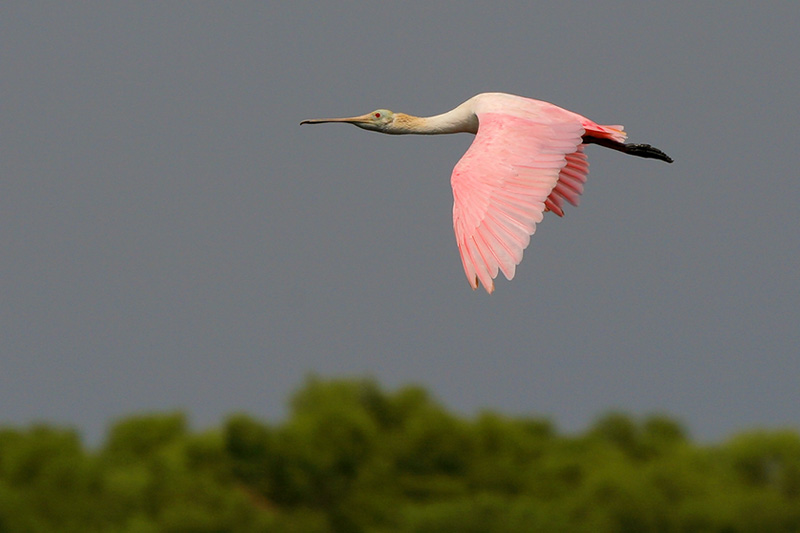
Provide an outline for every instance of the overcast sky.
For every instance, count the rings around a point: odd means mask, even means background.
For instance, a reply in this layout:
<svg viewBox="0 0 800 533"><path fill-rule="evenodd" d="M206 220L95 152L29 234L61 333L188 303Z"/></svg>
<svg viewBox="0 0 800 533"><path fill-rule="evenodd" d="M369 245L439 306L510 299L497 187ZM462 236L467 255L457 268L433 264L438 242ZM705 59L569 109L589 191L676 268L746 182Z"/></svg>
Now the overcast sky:
<svg viewBox="0 0 800 533"><path fill-rule="evenodd" d="M668 414L684 422L695 438L720 439L747 428L800 427L800 189L797 129L800 92L798 2L467 2L194 2L3 2L0 15L0 424L46 421L76 427L91 443L100 440L112 420L138 412L184 409L197 428L216 425L235 411L278 422L286 412L286 399L312 371L323 377L373 376L386 387L421 383L448 407L468 416L484 409L550 418L564 431L582 430L606 410ZM586 148L592 168L581 208L569 208L563 220L549 213L537 229L513 282L497 281L494 295L469 289L452 232L450 172L473 138L466 134L433 137L385 136L342 125L298 126L301 119L360 114L382 107L418 115L439 114L486 90L507 92L545 99L605 124L624 124L633 142L652 143L676 159L674 165L631 157L596 146Z"/></svg>

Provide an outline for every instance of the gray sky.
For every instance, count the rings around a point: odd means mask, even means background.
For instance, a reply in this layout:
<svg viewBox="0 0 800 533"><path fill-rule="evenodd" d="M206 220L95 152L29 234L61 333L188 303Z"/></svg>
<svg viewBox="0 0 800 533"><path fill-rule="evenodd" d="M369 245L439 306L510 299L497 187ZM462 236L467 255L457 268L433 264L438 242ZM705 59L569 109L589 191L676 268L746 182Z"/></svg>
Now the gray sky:
<svg viewBox="0 0 800 533"><path fill-rule="evenodd" d="M388 388L413 382L429 387L445 405L467 415L484 408L551 418L564 430L580 430L605 410L666 413L683 421L697 438L718 439L748 427L800 427L800 187L797 143L800 3L722 3L560 2L506 3L405 2L401 3L199 2L3 2L0 16L0 423L24 424L41 420L74 426L95 443L116 417L143 411L185 409L197 427L215 425L236 410L276 421L286 413L286 398L311 371L324 377L372 375ZM651 143L674 157L674 165L630 157L595 146L587 148L592 169L581 207L540 223L513 282L499 281L494 296L469 290L452 232L450 174L472 136L387 137L342 125L299 127L300 119L359 114L381 107L419 115L438 114L484 91L504 91L548 100L602 123L626 125L631 141Z"/></svg>

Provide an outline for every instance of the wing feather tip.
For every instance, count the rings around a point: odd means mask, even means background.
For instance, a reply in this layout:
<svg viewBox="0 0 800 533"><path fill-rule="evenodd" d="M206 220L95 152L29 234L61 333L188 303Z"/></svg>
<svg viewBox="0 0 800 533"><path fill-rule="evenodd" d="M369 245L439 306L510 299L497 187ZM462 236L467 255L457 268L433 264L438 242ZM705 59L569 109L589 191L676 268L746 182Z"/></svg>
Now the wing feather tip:
<svg viewBox="0 0 800 533"><path fill-rule="evenodd" d="M490 284L488 286L484 284L484 288L489 295L491 295L493 292L495 288L494 281L492 280Z"/></svg>

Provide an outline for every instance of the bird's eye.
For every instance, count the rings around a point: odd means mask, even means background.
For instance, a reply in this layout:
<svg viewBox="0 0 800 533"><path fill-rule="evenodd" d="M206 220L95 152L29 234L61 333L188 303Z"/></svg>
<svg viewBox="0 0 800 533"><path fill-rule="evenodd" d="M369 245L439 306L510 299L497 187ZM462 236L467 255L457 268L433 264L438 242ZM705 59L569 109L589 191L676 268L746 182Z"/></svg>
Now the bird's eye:
<svg viewBox="0 0 800 533"><path fill-rule="evenodd" d="M381 117L381 113L377 113L377 112L374 114L375 118L379 118Z"/></svg>

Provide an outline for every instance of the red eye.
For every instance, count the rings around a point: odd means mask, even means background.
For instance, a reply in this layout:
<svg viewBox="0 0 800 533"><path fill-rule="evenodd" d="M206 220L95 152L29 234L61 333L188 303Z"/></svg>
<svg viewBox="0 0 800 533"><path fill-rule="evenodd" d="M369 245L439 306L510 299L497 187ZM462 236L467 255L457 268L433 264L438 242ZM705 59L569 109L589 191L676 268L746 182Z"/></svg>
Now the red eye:
<svg viewBox="0 0 800 533"><path fill-rule="evenodd" d="M374 114L375 118L380 118L381 116L381 114L380 113L376 113Z"/></svg>

